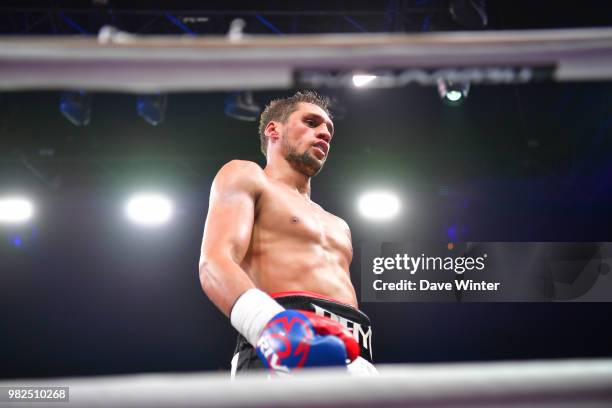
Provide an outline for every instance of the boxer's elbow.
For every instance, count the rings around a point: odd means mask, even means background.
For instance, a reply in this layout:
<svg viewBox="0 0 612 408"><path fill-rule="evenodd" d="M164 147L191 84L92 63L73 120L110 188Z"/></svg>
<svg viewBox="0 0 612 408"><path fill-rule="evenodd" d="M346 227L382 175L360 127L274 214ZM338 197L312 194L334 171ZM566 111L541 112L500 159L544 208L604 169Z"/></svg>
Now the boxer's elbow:
<svg viewBox="0 0 612 408"><path fill-rule="evenodd" d="M249 279L240 267L229 255L222 251L210 253L202 253L199 264L199 276L202 290L205 294L225 315L229 316L230 311L233 304L238 296L247 289L253 286Z"/></svg>
<svg viewBox="0 0 612 408"><path fill-rule="evenodd" d="M209 297L213 296L219 285L218 284L223 268L223 261L217 257L206 254L203 253L200 258L199 267L199 277L202 289Z"/></svg>
<svg viewBox="0 0 612 408"><path fill-rule="evenodd" d="M204 254L202 254L200 258L199 265L199 277L202 289L208 295L211 289L213 279L212 278L215 272L214 261L209 257Z"/></svg>

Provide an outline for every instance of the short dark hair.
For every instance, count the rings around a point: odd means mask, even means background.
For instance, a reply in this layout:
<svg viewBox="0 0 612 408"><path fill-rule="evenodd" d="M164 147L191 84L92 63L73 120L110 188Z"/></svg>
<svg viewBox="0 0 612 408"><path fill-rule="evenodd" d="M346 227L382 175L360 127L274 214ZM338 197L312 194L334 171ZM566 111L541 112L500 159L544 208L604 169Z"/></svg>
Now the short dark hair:
<svg viewBox="0 0 612 408"><path fill-rule="evenodd" d="M298 104L302 102L316 105L323 109L330 118L333 118L329 110L330 100L326 97L319 94L314 91L307 90L296 92L293 96L272 100L265 108L261 115L259 125L259 133L262 153L267 157L267 151L268 139L265 133L265 128L270 121L278 121L284 123L292 113L298 109Z"/></svg>

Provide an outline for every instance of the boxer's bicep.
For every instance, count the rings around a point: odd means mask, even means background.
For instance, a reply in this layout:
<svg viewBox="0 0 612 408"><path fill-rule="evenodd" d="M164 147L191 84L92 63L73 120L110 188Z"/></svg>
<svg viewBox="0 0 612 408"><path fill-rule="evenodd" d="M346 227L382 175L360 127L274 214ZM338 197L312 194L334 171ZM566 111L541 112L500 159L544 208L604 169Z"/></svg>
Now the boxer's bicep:
<svg viewBox="0 0 612 408"><path fill-rule="evenodd" d="M255 200L257 196L258 186L254 163L248 164L244 162L229 162L217 175L212 185L208 213L205 225L199 267L201 285L208 297L228 316L232 305L238 296L248 289L255 286L240 265L246 254L250 243L254 220Z"/></svg>
<svg viewBox="0 0 612 408"><path fill-rule="evenodd" d="M218 256L227 256L238 264L243 260L249 245L253 227L255 203L254 197L248 192L231 186L214 186L211 192L211 197L209 205L209 210L205 226L202 250L203 254Z"/></svg>
<svg viewBox="0 0 612 408"><path fill-rule="evenodd" d="M254 222L255 202L258 190L258 171L262 171L255 163L240 161L232 161L224 166L219 172L212 184L207 218L205 225L202 249L202 254L210 256L222 256L229 257L239 264L243 259L249 246Z"/></svg>

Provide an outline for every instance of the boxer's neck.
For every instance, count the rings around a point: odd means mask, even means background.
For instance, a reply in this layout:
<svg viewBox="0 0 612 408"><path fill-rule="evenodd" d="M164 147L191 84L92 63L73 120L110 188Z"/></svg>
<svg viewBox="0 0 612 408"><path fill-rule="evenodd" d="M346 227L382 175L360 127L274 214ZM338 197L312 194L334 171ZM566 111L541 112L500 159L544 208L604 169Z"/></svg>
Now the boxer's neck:
<svg viewBox="0 0 612 408"><path fill-rule="evenodd" d="M296 170L285 160L275 160L273 161L268 161L264 171L269 178L276 180L286 185L290 188L295 190L300 194L309 199L310 198L311 190L310 177Z"/></svg>

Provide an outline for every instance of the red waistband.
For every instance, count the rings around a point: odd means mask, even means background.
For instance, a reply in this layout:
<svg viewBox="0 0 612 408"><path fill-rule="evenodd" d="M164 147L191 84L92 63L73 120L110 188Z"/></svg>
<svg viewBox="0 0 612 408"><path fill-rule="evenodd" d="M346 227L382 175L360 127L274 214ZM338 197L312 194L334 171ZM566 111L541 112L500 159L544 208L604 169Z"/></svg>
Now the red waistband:
<svg viewBox="0 0 612 408"><path fill-rule="evenodd" d="M285 291L283 292L278 292L268 294L273 298L285 297L292 296L303 296L331 301L340 304L348 306L354 309L354 306L339 301L331 297L308 291Z"/></svg>

